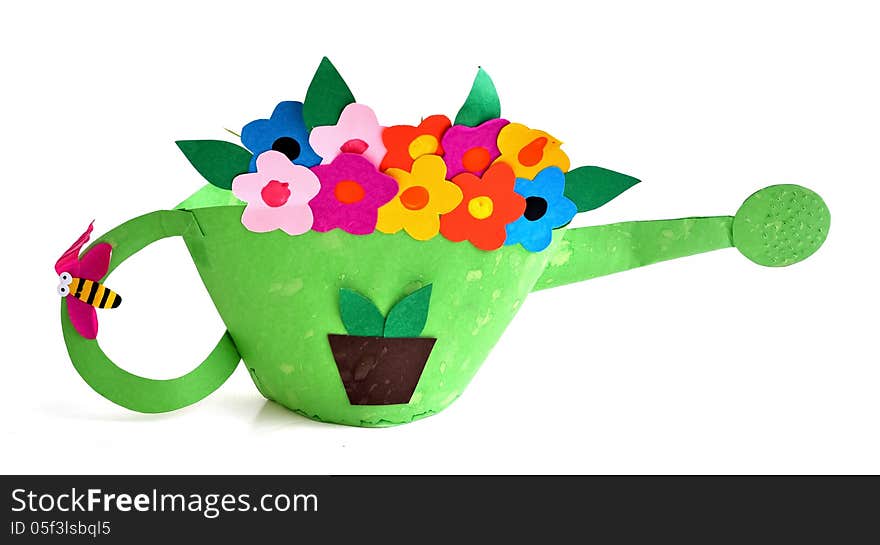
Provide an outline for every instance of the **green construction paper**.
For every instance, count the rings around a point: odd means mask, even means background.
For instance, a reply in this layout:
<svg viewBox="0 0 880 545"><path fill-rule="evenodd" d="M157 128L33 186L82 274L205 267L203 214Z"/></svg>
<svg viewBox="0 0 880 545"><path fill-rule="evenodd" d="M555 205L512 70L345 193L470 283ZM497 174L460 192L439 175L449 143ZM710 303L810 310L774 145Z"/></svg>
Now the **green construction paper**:
<svg viewBox="0 0 880 545"><path fill-rule="evenodd" d="M173 208L182 210L200 208L214 206L241 205L246 204L237 198L231 191L219 188L211 184L207 184Z"/></svg>
<svg viewBox="0 0 880 545"><path fill-rule="evenodd" d="M252 154L247 150L229 142L214 140L183 140L175 142L189 161L206 180L213 185L226 190L231 189L233 179L238 175L249 171Z"/></svg>
<svg viewBox="0 0 880 545"><path fill-rule="evenodd" d="M403 232L392 234L351 235L340 230L291 236L282 232L256 233L247 230L240 222L243 206L192 209L201 231L184 237L201 277L236 346L266 396L299 413L318 420L360 426L387 426L406 423L438 412L454 401L463 391L519 308L553 253L553 245L544 252L532 253L517 245L486 253L466 243L454 243L439 236L427 241L417 241ZM421 336L437 338L410 403L391 405L351 405L328 342L328 335L346 332L339 308L340 288L355 290L381 309L389 309L408 293L432 283L429 313Z"/></svg>
<svg viewBox="0 0 880 545"><path fill-rule="evenodd" d="M430 283L402 299L390 310L385 321L384 337L418 337L423 331L427 318L432 288Z"/></svg>
<svg viewBox="0 0 880 545"><path fill-rule="evenodd" d="M493 82L488 74L480 67L475 78L468 97L456 116L454 124L475 127L488 120L500 118L501 114L500 101Z"/></svg>
<svg viewBox="0 0 880 545"><path fill-rule="evenodd" d="M339 231L288 236L282 232L253 233L240 224L243 206L218 206L185 211L156 212L131 221L96 241L113 244L111 270L133 253L159 238L181 234L203 281L228 331L209 358L190 374L171 381L153 381L128 374L111 363L96 344L77 335L62 311L63 331L74 366L95 390L121 405L148 412L168 410L197 401L218 387L234 368L240 354L261 394L311 419L358 426L392 426L435 414L453 402L463 391L530 292L732 245L734 218L728 216L637 222L554 231L552 244L544 251L532 253L515 244L490 252L440 237L420 242L403 233L358 236ZM339 310L340 288L356 290L381 308L390 308L402 292L411 292L430 284L432 293L422 337L408 340L436 340L409 402L386 405L351 405L327 337L345 330ZM761 217L750 204L738 213L738 220ZM126 294L129 301L136 301L138 293ZM744 239L741 244L748 252L751 244ZM407 339L385 338L389 342Z"/></svg>
<svg viewBox="0 0 880 545"><path fill-rule="evenodd" d="M732 246L731 226L733 218L728 216L629 222L598 226L567 229L557 251L551 258L547 268L534 287L534 291L560 286L655 263Z"/></svg>
<svg viewBox="0 0 880 545"><path fill-rule="evenodd" d="M382 337L385 323L385 318L370 300L353 290L342 288L339 293L339 306L342 321L349 335L362 336L373 336Z"/></svg>
<svg viewBox="0 0 880 545"><path fill-rule="evenodd" d="M324 57L315 73L309 86L303 106L303 117L309 131L317 126L335 125L338 121L341 113L347 105L355 102L355 98L339 73L327 57Z"/></svg>
<svg viewBox="0 0 880 545"><path fill-rule="evenodd" d="M749 259L758 264L773 267L787 266L802 261L814 253L825 242L830 226L830 212L821 197L809 189L796 185L775 185L760 190L749 197L738 210L733 222L733 241L738 250Z"/></svg>
<svg viewBox="0 0 880 545"><path fill-rule="evenodd" d="M567 172L565 176L566 180L564 194L567 198L574 202L577 207L578 212L586 212L600 207L612 200L628 189L641 181L636 178L597 166L583 166Z"/></svg>
<svg viewBox="0 0 880 545"><path fill-rule="evenodd" d="M75 331L62 302L61 309L62 331L70 357L78 373L95 391L111 401L132 410L147 413L166 412L187 406L204 398L224 383L238 365L240 357L229 334L224 334L206 359L192 371L183 376L168 380L154 380L132 374L119 367L106 356L96 340L85 339ZM166 237L183 235L200 236L198 228L191 213L180 211L160 211L136 218L116 228L97 240L93 244L110 243L113 248L110 266L106 278L124 260L151 243Z"/></svg>

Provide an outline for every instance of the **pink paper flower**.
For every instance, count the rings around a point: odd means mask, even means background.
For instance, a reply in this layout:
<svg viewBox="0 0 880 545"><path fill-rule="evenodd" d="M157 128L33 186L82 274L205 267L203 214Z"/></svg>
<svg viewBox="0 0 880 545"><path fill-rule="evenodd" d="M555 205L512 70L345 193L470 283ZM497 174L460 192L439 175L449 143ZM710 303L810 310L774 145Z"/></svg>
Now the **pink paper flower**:
<svg viewBox="0 0 880 545"><path fill-rule="evenodd" d="M344 108L336 125L330 126L320 126L312 129L309 139L309 144L316 153L322 157L322 164L330 164L340 153L348 153L361 155L374 165L379 166L386 152L382 137L384 127L380 126L374 112L368 107L362 104L352 103Z"/></svg>
<svg viewBox="0 0 880 545"><path fill-rule="evenodd" d="M447 165L447 178L451 179L461 173L467 172L479 177L500 155L497 141L499 133L503 127L509 124L508 120L500 119L492 119L474 127L459 125L452 126L444 135L441 142L442 147L445 153L444 158Z"/></svg>
<svg viewBox="0 0 880 545"><path fill-rule="evenodd" d="M315 174L305 167L291 163L290 159L279 151L266 151L256 158L256 172L243 174L235 177L232 184L232 190L235 196L248 203L242 215L241 221L246 228L254 232L266 232L279 229L290 235L298 235L306 232L312 227L313 219L312 210L308 204L319 192L320 184Z"/></svg>
<svg viewBox="0 0 880 545"><path fill-rule="evenodd" d="M379 172L372 163L359 154L343 153L335 158L331 164L314 166L312 170L319 178L321 187L320 192L311 203L315 216L313 230L321 232L325 232L338 227L352 234L363 235L372 233L376 226L379 208L393 199L398 191L398 184L392 177Z"/></svg>

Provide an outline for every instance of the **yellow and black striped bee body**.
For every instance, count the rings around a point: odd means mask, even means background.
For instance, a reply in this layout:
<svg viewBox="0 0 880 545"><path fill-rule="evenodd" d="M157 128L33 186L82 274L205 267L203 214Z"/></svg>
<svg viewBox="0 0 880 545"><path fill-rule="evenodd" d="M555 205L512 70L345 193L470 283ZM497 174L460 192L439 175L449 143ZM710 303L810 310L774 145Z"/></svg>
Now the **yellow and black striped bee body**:
<svg viewBox="0 0 880 545"><path fill-rule="evenodd" d="M75 277L67 273L62 273L58 291L61 296L72 296L81 301L92 306L103 309L115 308L119 306L122 299L118 294L97 281Z"/></svg>

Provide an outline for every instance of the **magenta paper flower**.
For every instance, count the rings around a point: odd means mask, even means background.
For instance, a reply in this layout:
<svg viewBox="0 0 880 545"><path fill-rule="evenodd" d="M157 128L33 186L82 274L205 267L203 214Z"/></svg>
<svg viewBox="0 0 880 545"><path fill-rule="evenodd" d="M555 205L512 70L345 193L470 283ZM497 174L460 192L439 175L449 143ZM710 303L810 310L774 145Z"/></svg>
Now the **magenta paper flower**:
<svg viewBox="0 0 880 545"><path fill-rule="evenodd" d="M328 165L321 165L311 168L320 180L321 190L311 203L315 216L313 230L323 232L338 228L356 235L371 234L374 230L377 222L378 208L392 200L398 192L398 184L393 178L378 171L376 166L359 154L341 153Z"/></svg>
<svg viewBox="0 0 880 545"><path fill-rule="evenodd" d="M444 157L447 167L447 180L463 172L469 172L479 177L500 154L497 144L498 135L501 129L510 122L500 118L487 121L475 127L456 125L447 130L441 141L441 145L444 151Z"/></svg>
<svg viewBox="0 0 880 545"><path fill-rule="evenodd" d="M308 203L317 195L320 189L320 184L316 175L306 167L293 164L285 154L277 151L266 151L256 158L256 172L238 175L233 179L232 190L235 196L248 203L242 215L241 221L246 228L254 232L266 232L279 229L290 235L298 235L306 232L312 227L313 213Z"/></svg>
<svg viewBox="0 0 880 545"><path fill-rule="evenodd" d="M376 167L380 165L386 152L382 137L384 127L380 126L374 112L368 107L361 104L353 103L346 106L342 112L336 125L330 126L319 126L312 129L309 139L309 144L316 153L322 157L322 164L329 164L335 158L342 153L360 154Z"/></svg>

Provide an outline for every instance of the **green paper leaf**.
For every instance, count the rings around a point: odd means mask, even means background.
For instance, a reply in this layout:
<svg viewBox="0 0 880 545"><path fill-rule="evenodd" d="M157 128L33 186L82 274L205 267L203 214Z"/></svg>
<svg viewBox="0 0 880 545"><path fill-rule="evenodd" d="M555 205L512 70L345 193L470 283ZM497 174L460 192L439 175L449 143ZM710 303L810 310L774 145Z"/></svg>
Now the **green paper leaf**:
<svg viewBox="0 0 880 545"><path fill-rule="evenodd" d="M583 212L599 208L621 194L641 181L630 176L596 166L583 166L567 172L565 176L566 180L564 195L576 204L578 212Z"/></svg>
<svg viewBox="0 0 880 545"><path fill-rule="evenodd" d="M384 337L418 337L422 333L426 322L432 288L431 283L412 293L397 303L389 312L385 324Z"/></svg>
<svg viewBox="0 0 880 545"><path fill-rule="evenodd" d="M470 92L464 104L459 111L455 119L455 124L474 127L489 120L499 118L501 114L500 101L493 82L488 74L480 67L475 78Z"/></svg>
<svg viewBox="0 0 880 545"><path fill-rule="evenodd" d="M204 178L213 185L226 190L231 189L232 181L237 175L248 172L252 155L248 150L229 142L214 140L184 140L175 142L189 161Z"/></svg>
<svg viewBox="0 0 880 545"><path fill-rule="evenodd" d="M338 121L341 113L347 105L355 102L355 98L345 82L328 58L324 56L309 86L303 106L303 117L309 131L317 126L335 125Z"/></svg>
<svg viewBox="0 0 880 545"><path fill-rule="evenodd" d="M343 288L340 291L340 310L342 321L349 335L362 336L382 336L384 327L385 319L373 302L354 290Z"/></svg>

